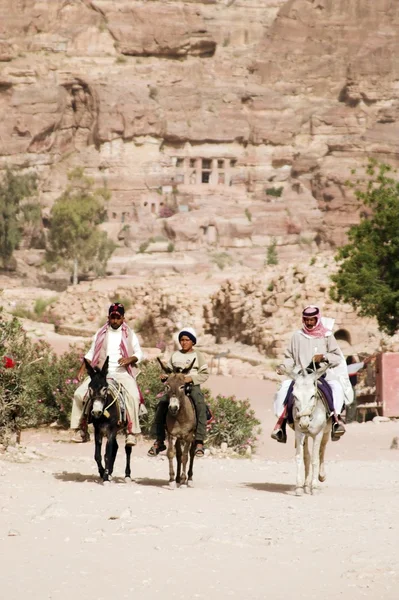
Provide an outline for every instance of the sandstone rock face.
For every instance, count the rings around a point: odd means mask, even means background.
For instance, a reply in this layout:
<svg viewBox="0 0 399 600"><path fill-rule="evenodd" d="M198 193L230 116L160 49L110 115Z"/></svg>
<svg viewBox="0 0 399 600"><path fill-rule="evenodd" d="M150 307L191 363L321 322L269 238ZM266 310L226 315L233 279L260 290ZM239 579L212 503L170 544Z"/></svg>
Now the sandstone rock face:
<svg viewBox="0 0 399 600"><path fill-rule="evenodd" d="M42 204L48 208L65 187L70 168L80 165L101 185L106 184L112 193L108 227L116 240L122 225L129 224L132 232L130 244L133 249L156 232L164 234L185 252L202 246L239 247L267 246L274 236L281 247L297 246L304 237L321 250L344 242L347 226L358 220L358 208L345 184L353 169L362 167L368 155L397 164L399 116L398 60L399 6L395 0L198 0L185 1L88 0L2 1L0 11L0 170L8 164L34 170L40 175ZM172 203L177 215L169 219L161 217Z"/></svg>

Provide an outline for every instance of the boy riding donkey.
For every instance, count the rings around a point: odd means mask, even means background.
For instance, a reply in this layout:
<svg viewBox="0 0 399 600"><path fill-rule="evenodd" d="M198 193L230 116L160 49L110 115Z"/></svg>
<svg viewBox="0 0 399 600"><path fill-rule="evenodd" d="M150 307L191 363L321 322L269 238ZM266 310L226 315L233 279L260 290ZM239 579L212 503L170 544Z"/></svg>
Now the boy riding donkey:
<svg viewBox="0 0 399 600"><path fill-rule="evenodd" d="M193 365L189 373L185 377L186 386L190 386L186 393L191 397L195 406L197 421L197 426L195 438L196 447L195 452L196 457L204 457L204 441L206 434L207 416L205 400L200 387L209 377L208 365L200 351L194 348L197 341L196 331L188 326L179 332L178 337L181 349L172 354L166 366L173 370L175 368L182 370L187 367L194 361ZM156 411L152 431L156 437L155 441L148 452L148 456L156 456L161 452L166 450L165 439L165 428L169 399L165 394L159 401ZM166 381L168 376L164 372L161 376L161 381Z"/></svg>
<svg viewBox="0 0 399 600"><path fill-rule="evenodd" d="M353 391L348 377L345 359L331 330L323 324L319 308L315 306L307 306L302 313L302 328L293 334L288 348L285 353L285 361L276 369L279 375L292 371L301 372L316 370L321 363L328 363L329 367L324 380L319 382L322 387L327 387L325 395L329 406L329 411L332 418L332 430L331 437L333 441L337 441L345 432L345 428L341 418L341 413L345 405L350 405L353 401ZM287 407L292 388L293 382L289 379L283 381L280 388L276 394L274 402L274 410L278 420L271 437L281 443L286 443L287 439L286 428L288 413Z"/></svg>

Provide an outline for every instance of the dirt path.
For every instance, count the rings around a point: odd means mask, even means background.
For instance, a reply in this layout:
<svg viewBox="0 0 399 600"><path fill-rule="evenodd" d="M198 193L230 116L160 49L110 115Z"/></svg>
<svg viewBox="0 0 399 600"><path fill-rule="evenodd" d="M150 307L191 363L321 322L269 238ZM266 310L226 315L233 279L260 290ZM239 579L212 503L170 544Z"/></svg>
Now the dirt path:
<svg viewBox="0 0 399 600"><path fill-rule="evenodd" d="M293 495L295 472L292 434L287 446L279 445L268 438L273 419L270 409L272 386L266 382L212 378L211 387L216 392L220 384L228 394L232 385L238 397L249 396L265 427L258 453L252 460L208 458L196 462L195 488L171 491L165 487L168 471L166 458L149 459L145 454L149 443L141 442L133 452L133 474L136 483L122 484L123 452L118 455L115 482L107 486L98 484L92 444L78 445L69 442L69 432L48 431L24 432L24 449L0 457L0 516L1 596L10 600L34 599L45 600L132 598L147 600L196 598L209 600L229 598L259 600L268 597L279 600L295 599L351 600L370 599L397 600L399 587L399 451L389 449L393 436L399 434L399 422L350 424L346 437L328 448L327 481L318 495L298 498Z"/></svg>

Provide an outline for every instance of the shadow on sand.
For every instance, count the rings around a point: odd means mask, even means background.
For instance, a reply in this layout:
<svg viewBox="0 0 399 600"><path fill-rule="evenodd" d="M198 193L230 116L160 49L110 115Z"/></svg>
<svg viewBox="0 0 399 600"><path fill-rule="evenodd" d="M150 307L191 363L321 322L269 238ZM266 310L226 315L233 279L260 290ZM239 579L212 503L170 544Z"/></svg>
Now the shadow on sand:
<svg viewBox="0 0 399 600"><path fill-rule="evenodd" d="M255 489L253 490L268 492L273 493L286 494L290 495L295 493L295 486L288 484L270 483L266 482L264 483L244 483L243 485L248 488Z"/></svg>
<svg viewBox="0 0 399 600"><path fill-rule="evenodd" d="M54 478L60 481L66 482L85 483L92 483L101 484L103 483L98 474L87 474L63 471L64 472L58 472L53 474ZM157 487L168 487L168 481L164 479L142 478L132 478L132 481L138 485ZM126 484L124 477L112 476L112 483L122 484Z"/></svg>
<svg viewBox="0 0 399 600"><path fill-rule="evenodd" d="M154 487L168 487L168 481L165 479L143 478L135 478L135 482L139 485Z"/></svg>
<svg viewBox="0 0 399 600"><path fill-rule="evenodd" d="M65 482L90 483L102 484L103 482L98 474L85 474L73 472L68 472L64 471L62 472L54 473L53 475L55 479ZM114 477L113 475L112 480L113 483L125 483L124 477Z"/></svg>

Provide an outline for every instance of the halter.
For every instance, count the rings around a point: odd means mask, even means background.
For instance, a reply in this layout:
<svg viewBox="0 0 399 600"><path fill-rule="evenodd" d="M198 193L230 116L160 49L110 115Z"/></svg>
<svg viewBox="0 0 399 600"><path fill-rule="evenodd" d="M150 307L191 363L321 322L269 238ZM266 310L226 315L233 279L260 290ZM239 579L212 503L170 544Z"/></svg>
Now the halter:
<svg viewBox="0 0 399 600"><path fill-rule="evenodd" d="M121 386L120 382L116 382L118 383L118 389L116 393L112 390L109 387L107 383L107 397L109 394L112 398L112 401L104 408L103 409L102 413L104 417L108 419L110 416L108 409L113 406L116 402L119 394L120 392ZM96 396L92 396L91 401L92 399L92 403L97 399L101 398L101 397L98 393Z"/></svg>
<svg viewBox="0 0 399 600"><path fill-rule="evenodd" d="M315 395L316 400L313 404L312 408L308 407L302 410L303 411L298 411L296 416L300 419L304 417L311 417L317 405L317 401L321 396L319 389L318 390L317 380L315 380L314 385L315 392L314 397Z"/></svg>

